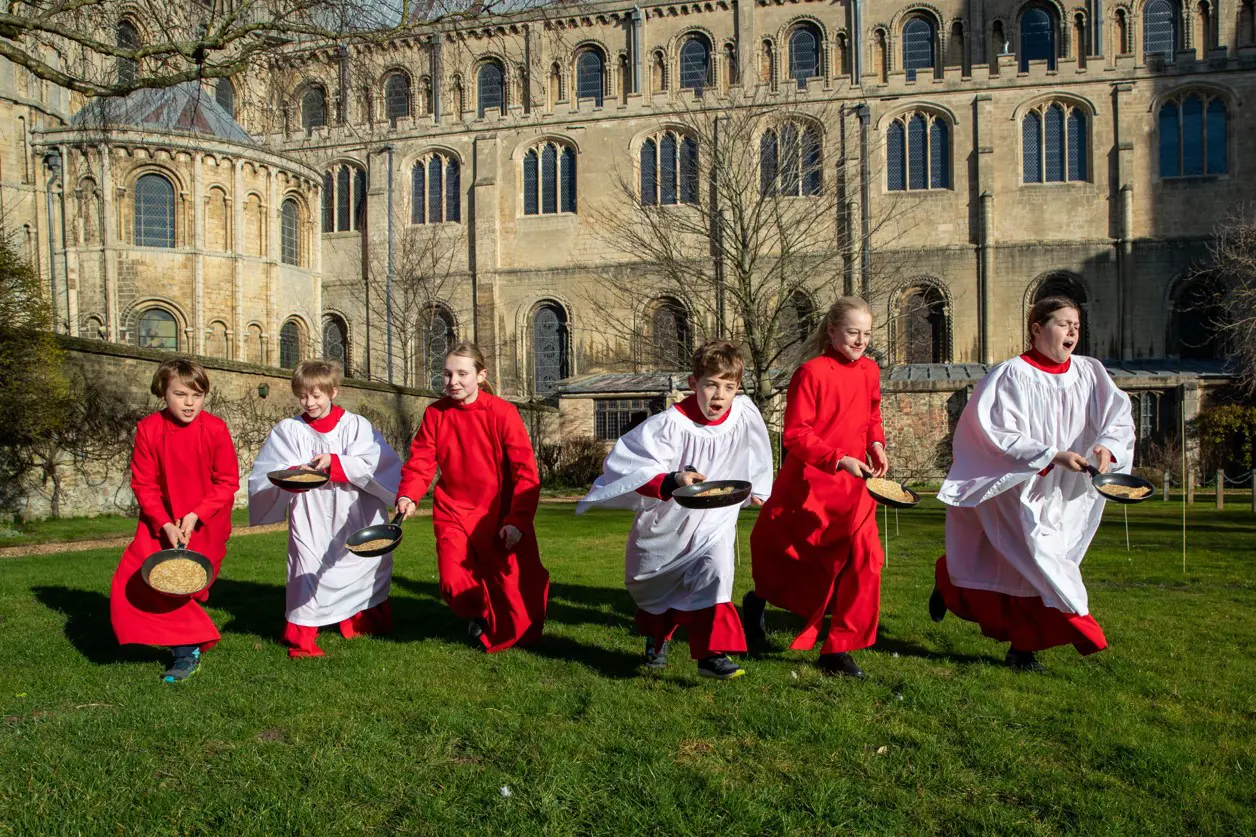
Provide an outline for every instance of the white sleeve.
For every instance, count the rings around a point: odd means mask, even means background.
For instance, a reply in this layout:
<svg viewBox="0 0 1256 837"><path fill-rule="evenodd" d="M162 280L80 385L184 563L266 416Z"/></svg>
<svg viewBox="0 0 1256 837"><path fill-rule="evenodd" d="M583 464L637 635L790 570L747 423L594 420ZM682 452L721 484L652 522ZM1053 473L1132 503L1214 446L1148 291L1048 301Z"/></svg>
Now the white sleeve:
<svg viewBox="0 0 1256 837"><path fill-rule="evenodd" d="M1058 451L1055 447L1028 436L1028 413L1035 407L1012 375L1013 361L999 364L978 384L957 425L953 442L953 464L938 494L938 499L949 505L966 507L974 506L1023 482L1047 467Z"/></svg>
<svg viewBox="0 0 1256 837"><path fill-rule="evenodd" d="M364 417L352 415L353 426L345 435L344 450L338 455L341 467L350 484L384 501L386 505L392 504L396 497L400 480L401 463L398 456L383 438Z"/></svg>
<svg viewBox="0 0 1256 837"><path fill-rule="evenodd" d="M248 481L249 505L249 525L279 523L285 520L289 502L296 495L274 486L266 476L271 471L289 468L305 458L295 446L282 421L273 428L255 459Z"/></svg>
<svg viewBox="0 0 1256 837"><path fill-rule="evenodd" d="M667 410L648 419L629 432L620 437L605 461L603 474L597 479L588 493L577 505L576 513L580 514L595 504L638 510L651 507L661 501L637 493L637 489L648 483L659 474L677 471L684 465L679 463L679 453L674 444L670 414L676 411Z"/></svg>
<svg viewBox="0 0 1256 837"><path fill-rule="evenodd" d="M1094 394L1088 406L1088 423L1095 435L1095 442L1091 447L1102 445L1111 451L1116 461L1115 470L1122 473L1131 473L1135 442L1135 432L1129 395L1120 390L1100 362L1093 360L1095 380ZM1090 459L1095 460L1091 450L1081 452Z"/></svg>
<svg viewBox="0 0 1256 837"><path fill-rule="evenodd" d="M773 454L771 440L761 414L756 405L747 397L745 405L746 412L745 422L750 472L750 481L752 485L752 496L765 500L770 496L773 480ZM750 497L745 503L750 503Z"/></svg>

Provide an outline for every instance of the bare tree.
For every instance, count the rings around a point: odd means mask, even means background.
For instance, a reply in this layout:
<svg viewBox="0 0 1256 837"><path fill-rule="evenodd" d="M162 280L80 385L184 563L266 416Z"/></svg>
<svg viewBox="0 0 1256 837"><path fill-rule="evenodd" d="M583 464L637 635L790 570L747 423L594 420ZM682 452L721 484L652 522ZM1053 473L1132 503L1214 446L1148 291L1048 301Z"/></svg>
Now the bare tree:
<svg viewBox="0 0 1256 837"><path fill-rule="evenodd" d="M165 87L187 81L236 75L264 57L295 49L315 49L361 42L376 42L406 35L441 22L505 14L537 4L531 0L392 0L380 3L361 0L199 0L189 3L171 3L161 0L13 0L0 14L0 55L37 77L86 96L119 96L141 88Z"/></svg>
<svg viewBox="0 0 1256 837"><path fill-rule="evenodd" d="M1187 307L1193 306L1195 316L1202 318L1204 326L1215 331L1243 390L1249 395L1256 395L1256 205L1248 204L1237 209L1221 223L1208 247L1208 257L1193 273L1193 278L1202 281L1211 293L1186 302Z"/></svg>
<svg viewBox="0 0 1256 837"><path fill-rule="evenodd" d="M631 170L617 172L614 198L589 212L599 240L619 257L588 291L589 301L608 331L604 342L630 352L632 365L684 369L685 344L720 334L743 340L753 384L749 393L770 422L779 392L801 358L805 340L833 299L845 293L872 295L899 272L907 253L883 250L872 260L870 245L902 236L902 202L919 200L905 192L902 200L891 197L865 228L858 220L859 178L873 176L860 169L850 126L857 121L851 109L778 95L732 91L725 96L707 95L682 105L657 134L645 140Z"/></svg>

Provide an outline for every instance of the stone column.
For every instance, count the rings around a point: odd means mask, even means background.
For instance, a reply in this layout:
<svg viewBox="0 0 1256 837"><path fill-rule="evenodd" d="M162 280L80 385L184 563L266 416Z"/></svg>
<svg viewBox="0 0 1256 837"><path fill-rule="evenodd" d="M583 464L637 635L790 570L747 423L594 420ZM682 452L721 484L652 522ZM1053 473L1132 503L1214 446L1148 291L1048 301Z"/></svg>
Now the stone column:
<svg viewBox="0 0 1256 837"><path fill-rule="evenodd" d="M235 343L234 360L245 360L247 333L243 297L243 266L242 255L245 236L244 227L244 208L245 192L243 180L243 161L237 158L233 166L233 183L232 218L230 224L229 243L232 254L233 305L234 309L232 321L235 329Z"/></svg>
<svg viewBox="0 0 1256 837"><path fill-rule="evenodd" d="M107 145L102 143L99 148L101 159L102 185L102 212L104 220L101 236L102 256L104 275L106 318L106 341L118 341L120 337L117 284L117 271L115 247L117 228L116 196L113 182L112 173L111 148Z"/></svg>
<svg viewBox="0 0 1256 837"><path fill-rule="evenodd" d="M197 151L192 154L193 176L192 220L193 278L192 322L193 333L190 348L197 355L205 355L204 277L205 218L203 170L204 156L202 152Z"/></svg>

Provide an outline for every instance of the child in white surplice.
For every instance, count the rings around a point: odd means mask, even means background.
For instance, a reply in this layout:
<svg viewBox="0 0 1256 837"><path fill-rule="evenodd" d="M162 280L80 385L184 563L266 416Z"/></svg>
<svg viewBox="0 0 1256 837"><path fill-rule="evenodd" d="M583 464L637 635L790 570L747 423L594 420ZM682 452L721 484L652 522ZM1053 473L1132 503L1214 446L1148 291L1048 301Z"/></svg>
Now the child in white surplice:
<svg viewBox="0 0 1256 837"><path fill-rule="evenodd" d="M676 489L707 480L748 480L753 486L747 505L761 506L770 493L772 478L771 444L762 417L751 399L738 394L745 364L739 346L727 340L712 340L695 351L689 385L694 393L664 412L651 417L619 439L604 465L604 472L577 508L577 514L596 504L637 510L626 550L626 584L638 608L635 621L646 638L646 665L654 670L665 667L669 640L680 625L686 626L691 653L702 676L728 680L745 672L726 655L746 651L743 627L732 599L736 529L740 506L696 510L682 507L670 499Z"/></svg>
<svg viewBox="0 0 1256 837"><path fill-rule="evenodd" d="M341 379L341 366L331 360L303 361L293 373L292 389L304 409L299 417L281 420L272 430L256 460L249 481L250 525L282 522L287 514L289 521L288 573L286 602L287 620L283 636L290 657L324 656L316 641L319 626L337 625L344 637L391 632L390 591L393 556L359 557L346 548L347 537L361 528L386 522L387 503L397 494L401 464L398 456L367 419L334 405ZM290 493L268 482L268 471L304 466L330 473L330 482L311 490Z"/></svg>

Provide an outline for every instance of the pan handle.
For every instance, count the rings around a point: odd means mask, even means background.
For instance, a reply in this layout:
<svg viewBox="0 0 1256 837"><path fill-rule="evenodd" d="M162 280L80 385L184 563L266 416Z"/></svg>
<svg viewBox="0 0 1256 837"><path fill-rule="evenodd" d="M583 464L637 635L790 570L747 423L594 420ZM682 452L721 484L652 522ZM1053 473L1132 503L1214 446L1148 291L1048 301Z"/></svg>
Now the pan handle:
<svg viewBox="0 0 1256 837"><path fill-rule="evenodd" d="M390 522L391 525L398 525L402 522L403 518L403 512L397 511Z"/></svg>
<svg viewBox="0 0 1256 837"><path fill-rule="evenodd" d="M1086 462L1085 469L1089 474L1092 478L1100 476L1100 472L1098 468Z"/></svg>

